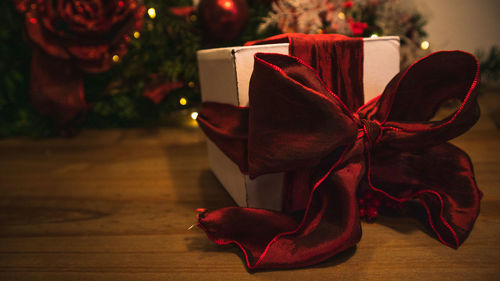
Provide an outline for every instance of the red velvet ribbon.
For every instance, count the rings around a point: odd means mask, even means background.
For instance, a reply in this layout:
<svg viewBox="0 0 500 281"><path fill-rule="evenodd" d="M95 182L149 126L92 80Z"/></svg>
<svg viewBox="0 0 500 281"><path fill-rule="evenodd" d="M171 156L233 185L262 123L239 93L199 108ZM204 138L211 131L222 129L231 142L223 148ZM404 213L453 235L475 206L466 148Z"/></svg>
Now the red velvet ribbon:
<svg viewBox="0 0 500 281"><path fill-rule="evenodd" d="M362 40L330 35L305 36L294 34L271 38L269 42L285 39L290 40L291 55L256 53L254 69L250 83L250 107L241 107L206 101L198 118L200 126L209 138L237 164L253 178L267 173L286 172L285 191L307 194L302 214L248 208L230 207L199 213L198 224L215 243L222 244L234 243L242 248L248 268L291 268L315 264L355 245L360 240L361 232L357 195L363 189L380 194L387 200L400 203L411 200L421 203L428 215L428 223L438 240L454 249L463 243L471 230L479 211L479 204L482 194L476 185L471 161L467 154L447 141L467 131L479 118L479 109L476 99L479 80L479 67L474 55L459 51L441 51L423 58L394 77L380 96L360 107L362 100ZM441 104L448 99L461 99L461 105L457 111L441 121L430 121ZM306 52L305 61L294 56L301 52ZM291 212L301 205L292 205ZM340 92L341 96L334 94L333 90Z"/></svg>
<svg viewBox="0 0 500 281"><path fill-rule="evenodd" d="M83 75L82 71L77 68L70 61L47 55L46 53L34 47L31 65L30 96L31 101L37 110L42 114L50 117L57 122L59 126L63 127L83 121L88 107L84 97Z"/></svg>

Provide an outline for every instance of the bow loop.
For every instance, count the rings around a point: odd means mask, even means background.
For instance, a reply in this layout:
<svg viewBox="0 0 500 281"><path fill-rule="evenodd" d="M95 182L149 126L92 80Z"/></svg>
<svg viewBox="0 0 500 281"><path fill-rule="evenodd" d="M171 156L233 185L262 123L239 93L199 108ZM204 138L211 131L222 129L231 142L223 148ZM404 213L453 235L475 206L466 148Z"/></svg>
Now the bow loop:
<svg viewBox="0 0 500 281"><path fill-rule="evenodd" d="M294 57L277 54L256 53L255 58L254 71L251 78L249 90L250 94L248 148L249 175L253 177L266 173L280 172L296 170L315 166L326 156L340 147L352 144L356 137L357 130L354 119L349 111L342 101L330 91L326 87L313 69Z"/></svg>
<svg viewBox="0 0 500 281"><path fill-rule="evenodd" d="M477 94L477 86L479 82L479 65L477 59L471 54L460 51L440 51L425 57L415 63L406 70L401 72L393 78L379 98L370 102L361 108L358 113L362 118L380 121L384 133L381 141L394 147L405 148L415 148L426 147L443 143L462 134L475 124L479 116L479 108L475 98ZM430 121L445 100L459 99L461 104L458 110L443 120L437 121Z"/></svg>

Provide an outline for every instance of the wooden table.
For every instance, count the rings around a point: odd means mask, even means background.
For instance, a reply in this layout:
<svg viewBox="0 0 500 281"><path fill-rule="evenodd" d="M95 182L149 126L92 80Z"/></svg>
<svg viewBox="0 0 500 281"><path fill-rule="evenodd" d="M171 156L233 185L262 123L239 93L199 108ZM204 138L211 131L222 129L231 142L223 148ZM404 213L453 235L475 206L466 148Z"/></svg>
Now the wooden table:
<svg viewBox="0 0 500 281"><path fill-rule="evenodd" d="M487 115L483 114L482 119L472 130L453 142L469 153L474 163L478 185L484 192L480 215L470 236L460 249L454 250L443 245L421 230L421 225L409 218L380 218L373 224L363 223L363 237L357 248L318 265L297 270L248 272L237 249L231 246L216 246L198 228L188 229L195 221L194 208L216 208L234 204L208 168L204 138L198 128L113 130L85 130L73 139L60 138L43 140L9 139L0 141L0 280L454 280L500 280L500 134Z"/></svg>

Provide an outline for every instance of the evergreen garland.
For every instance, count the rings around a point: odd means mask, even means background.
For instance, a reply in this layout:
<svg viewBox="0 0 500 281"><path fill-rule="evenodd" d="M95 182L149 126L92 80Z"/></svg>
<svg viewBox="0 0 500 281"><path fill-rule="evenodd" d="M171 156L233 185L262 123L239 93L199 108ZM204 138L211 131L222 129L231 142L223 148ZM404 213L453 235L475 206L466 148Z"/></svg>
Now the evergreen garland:
<svg viewBox="0 0 500 281"><path fill-rule="evenodd" d="M241 45L245 42L277 34L278 30L270 28L265 32L257 34L257 28L262 17L268 13L271 2L255 0L249 3L249 20L241 36L232 41L215 43L204 35L196 13L186 17L176 16L170 12L170 7L192 6L192 0L147 0L143 2L147 8L154 8L157 16L153 19L146 14L144 25L138 38L131 37L128 47L128 53L114 66L109 71L97 74L85 74L85 99L91 106L82 127L98 128L152 126L175 124L180 122L171 114L198 106L201 100L199 87L196 54L197 49ZM0 1L0 38L3 43L0 47L0 137L22 135L35 137L57 135L59 132L51 120L41 115L31 106L28 95L29 91L29 72L31 56L31 46L24 33L24 16L16 10L12 1ZM151 84L154 79L169 82L181 82L186 86L172 91L158 104L143 96L144 88ZM187 101L187 105L180 105L179 100L183 96Z"/></svg>

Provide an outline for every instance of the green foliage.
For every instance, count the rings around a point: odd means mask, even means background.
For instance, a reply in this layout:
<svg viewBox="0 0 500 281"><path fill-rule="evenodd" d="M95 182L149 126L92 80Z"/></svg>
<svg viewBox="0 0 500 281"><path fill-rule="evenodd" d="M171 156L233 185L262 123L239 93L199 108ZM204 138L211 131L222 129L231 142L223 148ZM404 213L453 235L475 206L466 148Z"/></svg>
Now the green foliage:
<svg viewBox="0 0 500 281"><path fill-rule="evenodd" d="M24 18L15 9L11 1L0 1L0 10L2 14L0 17L0 47L0 137L5 136L18 134L29 135L39 135L45 133L44 126L40 126L43 122L38 114L34 111L29 102L28 97L29 75L29 70L31 55L30 47L23 38L23 28Z"/></svg>
<svg viewBox="0 0 500 281"><path fill-rule="evenodd" d="M197 22L169 15L169 7L188 5L190 1L146 1L146 7L154 7L157 15L156 19L151 19L146 15L143 29L140 38L136 39L132 37L128 53L121 62L105 73L86 76L85 86L86 98L92 106L85 123L86 127L115 127L140 126L160 122L159 117L163 111L170 111L182 108L177 102L179 95L185 96L192 104L199 101L199 92L198 88L178 90L168 96L160 105L156 105L142 96L143 89L149 82L153 74L158 75L169 81L197 82L196 58L195 53L201 47L200 35Z"/></svg>
<svg viewBox="0 0 500 281"><path fill-rule="evenodd" d="M82 126L97 128L151 126L170 124L169 115L176 110L196 106L201 102L197 70L196 51L203 48L240 45L247 41L259 39L278 33L273 30L257 35L257 27L262 17L268 13L270 2L256 0L250 2L250 16L248 24L240 37L229 42L214 42L205 38L197 15L185 18L172 15L169 11L169 7L193 5L191 0L149 0L144 2L147 8L153 7L156 11L156 19L150 19L146 14L143 28L138 39L131 37L128 54L107 72L96 74L87 74L84 79L86 100L91 106ZM38 136L56 135L58 132L52 121L42 116L29 104L29 68L31 56L31 46L23 32L24 16L15 10L12 1L0 1L0 74L0 137L17 135ZM177 81L191 85L173 91L157 105L143 95L143 89L151 83L153 74L165 81ZM180 97L186 97L188 104L183 106L178 103Z"/></svg>
<svg viewBox="0 0 500 281"><path fill-rule="evenodd" d="M500 51L498 46L493 46L488 52L483 50L479 50L475 53L479 61L480 65L481 76L482 82L484 82L498 86L499 85L500 71Z"/></svg>

